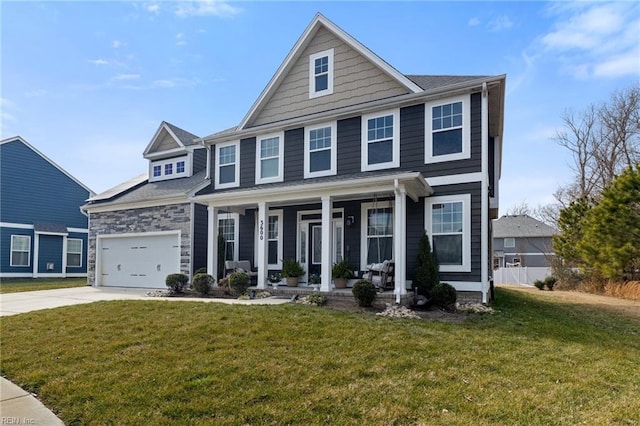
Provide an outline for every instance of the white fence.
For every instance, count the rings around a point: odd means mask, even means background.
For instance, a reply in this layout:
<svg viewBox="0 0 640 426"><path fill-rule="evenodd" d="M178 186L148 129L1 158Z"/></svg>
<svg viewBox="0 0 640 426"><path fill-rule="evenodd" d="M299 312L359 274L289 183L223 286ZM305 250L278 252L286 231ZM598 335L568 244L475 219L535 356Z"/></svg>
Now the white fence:
<svg viewBox="0 0 640 426"><path fill-rule="evenodd" d="M494 284L516 284L533 285L533 282L537 280L543 280L548 276L552 275L551 268L545 267L504 267L493 270Z"/></svg>

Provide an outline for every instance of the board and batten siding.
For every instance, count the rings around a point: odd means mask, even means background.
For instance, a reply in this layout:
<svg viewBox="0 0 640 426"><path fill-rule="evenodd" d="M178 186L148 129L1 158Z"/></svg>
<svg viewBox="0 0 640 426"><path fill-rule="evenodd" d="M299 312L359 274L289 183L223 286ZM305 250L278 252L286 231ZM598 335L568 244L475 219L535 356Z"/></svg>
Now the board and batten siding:
<svg viewBox="0 0 640 426"><path fill-rule="evenodd" d="M251 127L347 106L391 97L409 93L408 89L389 76L367 59L324 28L320 28L309 45L301 54L275 92L263 107L259 114L249 125ZM309 99L309 55L334 48L334 90L332 94Z"/></svg>

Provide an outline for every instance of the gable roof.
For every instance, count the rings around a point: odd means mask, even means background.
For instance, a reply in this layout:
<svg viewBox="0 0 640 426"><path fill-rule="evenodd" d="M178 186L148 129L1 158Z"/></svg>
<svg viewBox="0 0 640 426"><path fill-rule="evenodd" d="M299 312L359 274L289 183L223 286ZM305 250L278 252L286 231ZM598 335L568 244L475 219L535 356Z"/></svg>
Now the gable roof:
<svg viewBox="0 0 640 426"><path fill-rule="evenodd" d="M198 145L197 140L199 137L166 121L162 121L153 137L143 152L143 156L146 158L152 157L156 154L160 154L181 151L190 146ZM158 148L164 139L163 135L168 135L175 143L175 148L169 149L170 150L163 149L159 151L153 151Z"/></svg>
<svg viewBox="0 0 640 426"><path fill-rule="evenodd" d="M558 233L556 229L525 214L523 215L506 215L493 222L493 238L506 238L511 237L515 238L534 237L550 237Z"/></svg>
<svg viewBox="0 0 640 426"><path fill-rule="evenodd" d="M415 83L424 90L431 90L452 85L469 82L470 81L489 78L491 76L467 76L445 75L407 75L406 77Z"/></svg>
<svg viewBox="0 0 640 426"><path fill-rule="evenodd" d="M45 155L40 151L33 146L20 136L17 136L9 138L0 141L0 146L9 143L14 142L18 142L23 144L31 150L65 175L74 182L80 186L88 192L90 196L95 195L95 192L89 188L56 163Z"/></svg>
<svg viewBox="0 0 640 426"><path fill-rule="evenodd" d="M260 112L277 90L283 80L297 61L320 28L324 28L368 60L410 92L417 93L424 91L421 87L413 81L398 71L366 47L321 14L317 13L289 53L274 75L237 128L239 130L244 129Z"/></svg>

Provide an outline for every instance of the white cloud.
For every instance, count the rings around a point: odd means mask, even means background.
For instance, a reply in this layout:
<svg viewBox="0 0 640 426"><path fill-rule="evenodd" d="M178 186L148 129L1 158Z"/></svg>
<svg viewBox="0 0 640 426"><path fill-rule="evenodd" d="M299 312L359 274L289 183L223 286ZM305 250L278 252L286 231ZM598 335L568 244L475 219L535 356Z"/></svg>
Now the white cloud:
<svg viewBox="0 0 640 426"><path fill-rule="evenodd" d="M164 88L170 88L175 87L176 83L174 81L168 80L155 80L153 84L155 85L153 86Z"/></svg>
<svg viewBox="0 0 640 426"><path fill-rule="evenodd" d="M151 4L147 4L144 6L147 11L151 13L158 14L159 14L160 9L160 5L156 3L149 3Z"/></svg>
<svg viewBox="0 0 640 426"><path fill-rule="evenodd" d="M124 44L121 41L115 40L111 43L112 48L116 48L116 49L122 46Z"/></svg>
<svg viewBox="0 0 640 426"><path fill-rule="evenodd" d="M480 19L476 17L471 17L468 22L468 26L472 27L475 26L479 25L481 23Z"/></svg>
<svg viewBox="0 0 640 426"><path fill-rule="evenodd" d="M212 16L227 17L235 15L241 12L241 9L231 5L226 2L217 0L197 0L195 1L189 1L179 2L175 12L176 15L180 17L197 16Z"/></svg>
<svg viewBox="0 0 640 426"><path fill-rule="evenodd" d="M88 62L97 65L108 65L109 63L109 62L103 59L91 59L93 60L88 60Z"/></svg>
<svg viewBox="0 0 640 426"><path fill-rule="evenodd" d="M176 46L182 46L187 44L183 33L177 33L175 39L176 37Z"/></svg>
<svg viewBox="0 0 640 426"><path fill-rule="evenodd" d="M117 74L117 75L111 78L110 81L121 81L126 80L126 81L139 79L141 77L140 74Z"/></svg>
<svg viewBox="0 0 640 426"><path fill-rule="evenodd" d="M506 30L510 28L514 25L513 21L506 15L501 15L491 20L488 24L488 28L492 31L499 31Z"/></svg>
<svg viewBox="0 0 640 426"><path fill-rule="evenodd" d="M640 49L634 49L619 55L607 58L593 66L593 75L597 77L620 77L628 75L638 74L640 71Z"/></svg>

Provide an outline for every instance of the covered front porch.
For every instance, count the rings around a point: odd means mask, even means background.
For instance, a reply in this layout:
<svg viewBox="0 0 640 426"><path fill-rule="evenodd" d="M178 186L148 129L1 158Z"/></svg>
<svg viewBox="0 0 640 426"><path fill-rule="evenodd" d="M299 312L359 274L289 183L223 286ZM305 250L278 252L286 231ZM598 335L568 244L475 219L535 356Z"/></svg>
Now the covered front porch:
<svg viewBox="0 0 640 426"><path fill-rule="evenodd" d="M362 173L347 177L320 178L292 183L271 184L221 191L196 197L195 202L208 205L208 273L215 276L218 266L218 234L226 230L219 226L220 220L231 220L228 227L240 235L250 236L251 242L242 244L237 235L231 244L225 245L225 250L233 251L234 260L241 256L239 246L251 245L253 265L257 268L256 289L270 289L269 274L278 271L283 258L294 258L306 266L307 277L313 267L320 279L320 292L329 293L333 291L332 266L337 260L348 259L355 271L361 273L372 258L367 245L377 244L379 256L381 241L388 245L382 250L384 256L395 262L393 291L386 293L393 294L397 302L407 293L407 260L406 249L407 200L417 203L424 197L431 195L433 191L419 172L385 172L374 174ZM375 222L381 217L388 218L389 223L381 225Z"/></svg>

